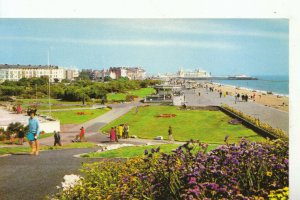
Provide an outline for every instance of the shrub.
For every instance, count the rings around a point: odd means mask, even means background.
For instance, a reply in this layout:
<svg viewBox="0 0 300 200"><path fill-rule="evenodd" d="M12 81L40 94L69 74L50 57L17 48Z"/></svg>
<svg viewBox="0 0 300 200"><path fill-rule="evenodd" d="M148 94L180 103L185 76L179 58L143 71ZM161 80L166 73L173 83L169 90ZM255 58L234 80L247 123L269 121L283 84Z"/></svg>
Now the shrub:
<svg viewBox="0 0 300 200"><path fill-rule="evenodd" d="M279 140L263 143L249 142L243 139L238 144L229 144L220 146L207 154L207 144L200 143L196 141L191 141L179 147L170 154L159 153L159 148L150 150L152 152L145 151L145 156L131 159L124 162L102 162L84 165L83 171L86 176L82 179L82 183L67 191L62 191L56 195L61 199L173 199L250 199L267 198L271 195L276 195L281 192L286 192L279 190L288 186L288 142Z"/></svg>
<svg viewBox="0 0 300 200"><path fill-rule="evenodd" d="M128 101L132 101L136 98L138 98L138 96L134 95L126 95L125 101L130 102Z"/></svg>

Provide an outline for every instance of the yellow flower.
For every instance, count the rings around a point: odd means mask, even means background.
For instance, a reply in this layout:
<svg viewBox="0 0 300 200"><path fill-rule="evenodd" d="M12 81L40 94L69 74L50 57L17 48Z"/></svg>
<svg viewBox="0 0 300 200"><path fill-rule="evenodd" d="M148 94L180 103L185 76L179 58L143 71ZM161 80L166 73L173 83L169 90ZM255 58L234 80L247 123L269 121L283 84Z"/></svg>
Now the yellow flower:
<svg viewBox="0 0 300 200"><path fill-rule="evenodd" d="M266 172L266 175L270 177L272 176L272 172L268 172L270 171Z"/></svg>

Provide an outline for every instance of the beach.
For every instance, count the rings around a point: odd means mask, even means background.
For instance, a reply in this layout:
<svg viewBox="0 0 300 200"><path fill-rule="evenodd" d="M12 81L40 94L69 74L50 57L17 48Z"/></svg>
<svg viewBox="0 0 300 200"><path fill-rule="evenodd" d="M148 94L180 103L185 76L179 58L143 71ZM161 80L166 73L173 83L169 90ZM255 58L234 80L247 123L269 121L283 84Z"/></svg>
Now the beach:
<svg viewBox="0 0 300 200"><path fill-rule="evenodd" d="M229 95L233 96L237 93L241 95L246 95L246 93L249 97L254 96L255 96L253 99L249 98L249 101L254 101L259 104L270 107L280 110L284 111L289 112L289 97L281 95L272 94L268 94L265 92L260 91L256 90L251 90L243 88L237 88L233 86L226 85L215 83L207 83L203 86L207 85L209 89L209 87L213 87L217 91L221 90L223 94L227 92L229 93Z"/></svg>

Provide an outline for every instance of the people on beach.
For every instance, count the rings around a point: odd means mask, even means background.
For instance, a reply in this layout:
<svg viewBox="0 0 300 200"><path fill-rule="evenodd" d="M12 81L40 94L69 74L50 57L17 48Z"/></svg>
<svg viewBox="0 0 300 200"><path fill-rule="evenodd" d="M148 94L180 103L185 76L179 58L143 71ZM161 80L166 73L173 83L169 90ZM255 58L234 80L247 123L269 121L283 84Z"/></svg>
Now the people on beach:
<svg viewBox="0 0 300 200"><path fill-rule="evenodd" d="M168 140L171 142L175 141L174 140L173 135L172 128L173 127L169 126L168 133Z"/></svg>
<svg viewBox="0 0 300 200"><path fill-rule="evenodd" d="M54 145L55 147L57 143L59 146L62 146L61 141L60 132L58 131L54 131Z"/></svg>
<svg viewBox="0 0 300 200"><path fill-rule="evenodd" d="M32 155L38 155L39 153L39 143L38 138L40 133L39 126L39 121L35 116L35 112L31 110L30 113L29 111L30 116L28 124L29 128L29 131L27 135L27 138L32 151L31 152Z"/></svg>
<svg viewBox="0 0 300 200"><path fill-rule="evenodd" d="M116 140L116 133L114 127L111 127L110 134L110 140L111 142L115 142Z"/></svg>

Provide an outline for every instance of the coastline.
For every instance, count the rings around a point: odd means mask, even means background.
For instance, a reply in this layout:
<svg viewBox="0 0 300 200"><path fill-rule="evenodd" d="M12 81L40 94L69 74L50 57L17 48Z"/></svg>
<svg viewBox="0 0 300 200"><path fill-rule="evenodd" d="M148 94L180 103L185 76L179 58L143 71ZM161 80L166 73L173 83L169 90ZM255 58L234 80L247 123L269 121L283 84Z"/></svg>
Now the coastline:
<svg viewBox="0 0 300 200"><path fill-rule="evenodd" d="M250 101L254 101L259 104L277 109L282 111L289 112L289 96L287 95L278 94L274 93L273 94L269 94L265 91L258 90L247 88L242 87L236 88L236 86L231 85L227 85L214 82L208 82L204 84L208 86L208 87L212 87L216 90L221 90L223 94L224 93L228 91L229 95L234 96L236 92L237 93L241 94L239 95L245 94L243 95L247 94L249 96L253 96L255 93L255 97L254 100L250 99Z"/></svg>

